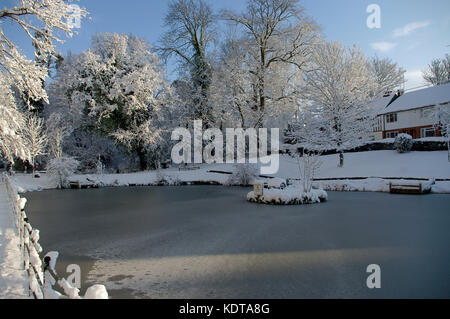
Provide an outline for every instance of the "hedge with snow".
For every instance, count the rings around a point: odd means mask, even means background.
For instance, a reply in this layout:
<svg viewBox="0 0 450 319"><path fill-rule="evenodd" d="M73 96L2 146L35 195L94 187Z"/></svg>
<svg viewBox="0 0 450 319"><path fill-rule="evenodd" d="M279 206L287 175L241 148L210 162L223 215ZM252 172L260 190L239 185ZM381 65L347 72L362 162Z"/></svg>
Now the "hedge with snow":
<svg viewBox="0 0 450 319"><path fill-rule="evenodd" d="M283 190L275 189L264 189L264 192L262 196L256 196L254 191L250 192L247 196L247 199L249 202L265 204L280 205L292 205L313 204L325 202L328 198L328 194L323 190L317 190L313 189L309 192L303 192L302 188L294 187L289 187Z"/></svg>

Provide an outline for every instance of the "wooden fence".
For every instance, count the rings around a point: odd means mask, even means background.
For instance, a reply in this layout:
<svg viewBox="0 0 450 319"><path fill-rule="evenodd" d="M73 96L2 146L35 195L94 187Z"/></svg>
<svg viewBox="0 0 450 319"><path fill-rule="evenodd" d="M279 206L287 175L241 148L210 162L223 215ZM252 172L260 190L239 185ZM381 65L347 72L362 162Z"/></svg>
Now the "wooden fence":
<svg viewBox="0 0 450 319"><path fill-rule="evenodd" d="M58 252L51 252L41 258L43 249L39 243L40 235L39 230L33 228L29 221L25 211L26 199L22 198L18 194L9 177L5 174L0 176L0 181L5 184L7 192L13 212L20 242L20 248L22 252L24 264L24 269L27 271L29 280L29 295L36 299L82 299L79 295L79 290L71 285L66 279L58 277L55 270L55 266L58 256ZM97 285L92 287L97 293L91 293L92 298L101 299L108 298L106 287ZM52 289L56 284L61 288L64 294L58 292Z"/></svg>

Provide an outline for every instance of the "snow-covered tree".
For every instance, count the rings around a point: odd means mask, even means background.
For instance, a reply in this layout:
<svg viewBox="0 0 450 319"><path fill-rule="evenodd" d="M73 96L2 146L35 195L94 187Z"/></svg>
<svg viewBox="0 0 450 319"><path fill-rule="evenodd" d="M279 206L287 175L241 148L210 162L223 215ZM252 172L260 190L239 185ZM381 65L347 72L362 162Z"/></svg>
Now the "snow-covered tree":
<svg viewBox="0 0 450 319"><path fill-rule="evenodd" d="M124 162L129 167L129 159L125 152L122 148L117 146L111 138L100 135L96 132L87 130L80 127L74 130L64 141L63 145L64 153L77 159L80 163L79 170L83 172L93 173L96 172L99 160L107 167L115 170L120 169Z"/></svg>
<svg viewBox="0 0 450 319"><path fill-rule="evenodd" d="M448 105L442 105L436 107L433 113L435 119L438 124L442 134L448 137L450 134L450 106Z"/></svg>
<svg viewBox="0 0 450 319"><path fill-rule="evenodd" d="M222 128L233 127L238 127L245 128L252 127L255 123L254 109L255 105L254 96L254 91L252 87L253 80L246 63L248 56L246 42L234 39L228 39L222 46L220 57L215 66L211 90L211 102L214 106L214 115L216 123Z"/></svg>
<svg viewBox="0 0 450 319"><path fill-rule="evenodd" d="M388 58L380 58L377 56L374 57L369 60L369 66L372 73L376 80L377 85L376 92L374 92L374 95L382 95L387 92L394 90L399 87L405 83L405 76L406 70L398 66L399 65Z"/></svg>
<svg viewBox="0 0 450 319"><path fill-rule="evenodd" d="M65 139L73 132L73 128L68 118L64 116L64 114L60 112L53 112L47 120L47 130L46 134L48 138L48 144L51 158L59 158L63 157L63 144Z"/></svg>
<svg viewBox="0 0 450 319"><path fill-rule="evenodd" d="M432 61L427 70L423 71L423 77L426 82L433 85L441 85L450 82L450 55L448 54L442 59L436 59Z"/></svg>
<svg viewBox="0 0 450 319"><path fill-rule="evenodd" d="M440 130L442 135L447 138L448 155L449 163L450 161L450 106L448 105L439 105L441 106L436 106L433 111L429 114L438 126Z"/></svg>
<svg viewBox="0 0 450 319"><path fill-rule="evenodd" d="M27 119L24 127L22 131L26 142L27 148L30 154L30 162L33 167L33 177L35 170L36 162L36 158L41 155L44 155L47 147L48 139L46 135L43 118L42 119L35 114L30 114Z"/></svg>
<svg viewBox="0 0 450 319"><path fill-rule="evenodd" d="M174 104L174 112L168 115L173 125L172 127L183 127L187 128L193 125L192 124L193 120L196 120L196 108L193 93L194 88L189 78L180 78L171 83L171 88L173 92Z"/></svg>
<svg viewBox="0 0 450 319"><path fill-rule="evenodd" d="M176 0L170 2L168 12L165 18L165 25L167 31L160 40L160 46L158 49L164 59L175 56L180 64L181 70L185 71L189 74L190 82L190 99L185 103L189 103L191 108L191 120L202 120L208 128L214 121L209 102L209 91L211 83L212 70L208 56L208 50L214 40L214 27L216 20L210 5L205 0Z"/></svg>
<svg viewBox="0 0 450 319"><path fill-rule="evenodd" d="M339 167L344 167L344 150L358 146L365 142L371 133L374 115L367 105L371 98L376 82L368 66L367 59L356 46L348 49L342 47L339 42L333 43L325 43L317 46L314 55L314 70L304 74L305 85L302 92L302 96L307 102L307 109L321 121L319 137L321 137L318 145L325 149L336 149L340 155Z"/></svg>
<svg viewBox="0 0 450 319"><path fill-rule="evenodd" d="M25 116L18 108L11 88L13 87L19 92L29 108L33 109L32 102L49 102L43 83L48 75L48 68L46 64L28 59L23 54L18 46L2 27L3 22L19 27L29 37L35 50L35 57L41 59L46 59L54 55L54 43L63 41L56 35L59 31L71 37L74 32L71 25L68 21L72 9L67 1L59 0L15 0L16 5L0 9L0 111L1 115L0 142L0 149L4 156L11 162L17 157L23 160L30 160L30 154L22 137L20 130L25 122ZM87 15L86 9L80 8L79 14L80 20Z"/></svg>
<svg viewBox="0 0 450 319"><path fill-rule="evenodd" d="M322 165L322 162L320 158L320 153L307 152L303 152L302 156L297 156L298 165L303 191L306 193L310 193L312 189L314 178L317 174L319 170Z"/></svg>
<svg viewBox="0 0 450 319"><path fill-rule="evenodd" d="M162 119L158 116L163 113L161 109L171 107L171 91L167 84L165 73L156 54L152 53L151 48L145 41L133 36L114 34L98 34L93 39L93 47L89 50L76 57L71 61L67 75L62 74L65 89L60 92L67 95L73 112L81 114L83 126L102 135L111 137L119 144L125 147L130 153L139 155L141 169L145 170L148 166L148 156L160 143L163 130Z"/></svg>
<svg viewBox="0 0 450 319"><path fill-rule="evenodd" d="M35 49L36 56L47 57L53 55L55 51L54 42L63 42L56 33L61 32L71 37L74 32L70 20L70 15L73 10L68 1L60 0L22 0L20 1L12 1L18 4L9 8L0 9L0 22L6 22L16 24L30 38ZM43 100L48 102L47 95L42 84L48 75L48 71L44 64L38 64L33 61L26 58L21 52L16 43L9 38L2 28L0 23L0 68L12 85L16 86L19 92L25 96L27 101L38 101ZM80 8L79 15L81 20L88 14L84 8Z"/></svg>
<svg viewBox="0 0 450 319"><path fill-rule="evenodd" d="M25 125L25 121L24 114L17 108L16 100L10 84L9 79L4 77L4 72L0 72L0 154L11 163L14 163L14 158L20 158L24 160L30 160L30 153L27 147L21 132Z"/></svg>
<svg viewBox="0 0 450 319"><path fill-rule="evenodd" d="M253 95L252 99L254 112L253 116L256 120L255 127L261 127L266 119L272 117L267 114L270 109L282 104L292 105L294 95L292 90L288 90L288 84L294 81L296 73L308 68L314 42L316 41L318 28L312 20L306 16L298 0L247 0L247 10L242 14L237 14L230 11L224 11L223 15L226 20L233 22L241 29L244 35L244 40L247 44L247 54L249 58L245 66L252 77L252 87Z"/></svg>
<svg viewBox="0 0 450 319"><path fill-rule="evenodd" d="M258 106L260 101L258 97L257 80L253 71L256 67L253 55L249 53L255 48L244 38L230 38L222 45L219 57L214 64L214 73L211 88L211 102L214 106L214 114L218 127L231 127L254 128L259 126L283 128L296 111L297 85L300 74L295 66L285 63L272 64L267 71L268 80L265 84L266 98L266 107L264 112L260 112Z"/></svg>
<svg viewBox="0 0 450 319"><path fill-rule="evenodd" d="M328 135L323 126L323 119L320 113L314 108L308 105L299 109L294 119L289 122L288 130L286 130L285 136L291 146L291 151L295 154L300 148L302 152L310 153L315 153L327 150L329 146L328 143L323 144L327 140ZM304 103L310 103L306 101L301 101Z"/></svg>
<svg viewBox="0 0 450 319"><path fill-rule="evenodd" d="M53 159L48 163L47 168L47 173L50 178L55 184L57 188L64 188L68 186L68 178L74 174L77 169L79 165L78 161L72 158L68 157L62 157Z"/></svg>

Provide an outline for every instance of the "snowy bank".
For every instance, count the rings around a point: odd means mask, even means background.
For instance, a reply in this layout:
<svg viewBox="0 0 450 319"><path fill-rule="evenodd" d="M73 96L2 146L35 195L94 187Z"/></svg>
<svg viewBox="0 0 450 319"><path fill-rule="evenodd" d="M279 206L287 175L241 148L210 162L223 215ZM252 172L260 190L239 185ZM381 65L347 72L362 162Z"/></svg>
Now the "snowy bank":
<svg viewBox="0 0 450 319"><path fill-rule="evenodd" d="M416 179L418 183L422 179L434 179L438 181L432 187L432 193L443 193L450 194L450 165L447 152L415 152L400 154L394 151L374 151L372 152L351 153L345 154L345 165L342 169L337 167L338 155L321 156L322 165L316 177L325 181L315 181L314 187L330 191L352 191L389 192L389 182L403 182L403 179ZM199 169L191 170L181 170L174 168L159 171L124 174L86 175L75 175L70 177L70 181L90 184L93 180L100 187L125 187L129 186L182 185L198 184L211 185L226 185L230 175L214 173L210 171L232 172L235 168L233 164L198 165ZM41 178L33 179L31 175L17 174L12 179L20 193L52 189L56 188L45 174L41 174ZM299 179L298 163L294 158L283 155L280 159L280 168L278 174L272 176L287 179ZM336 178L343 179L336 182Z"/></svg>
<svg viewBox="0 0 450 319"><path fill-rule="evenodd" d="M368 179L354 180L339 180L319 181L313 183L314 187L326 190L327 191L354 192L381 192L390 193L390 183L406 185L414 185L421 184L423 190L427 191L431 190L431 193L440 194L450 194L450 182L434 182L433 180L427 181L415 181L398 179L390 180L375 178L366 178Z"/></svg>
<svg viewBox="0 0 450 319"><path fill-rule="evenodd" d="M300 188L296 187L289 187L283 190L275 189L264 189L264 192L262 196L256 196L254 191L250 192L247 196L247 199L249 202L266 204L279 205L291 205L314 204L324 202L328 199L328 195L325 191L321 190L316 190L314 189L307 193Z"/></svg>
<svg viewBox="0 0 450 319"><path fill-rule="evenodd" d="M345 153L345 162L344 167L338 169L339 155L327 155L321 157L322 165L316 177L319 178L348 178L358 177L369 178L403 178L450 179L450 164L448 160L448 152L444 151L428 152L413 152L400 154L395 151L371 151L373 152L350 153ZM283 155L280 161L280 169L277 176L284 178L299 178L298 163L294 158Z"/></svg>

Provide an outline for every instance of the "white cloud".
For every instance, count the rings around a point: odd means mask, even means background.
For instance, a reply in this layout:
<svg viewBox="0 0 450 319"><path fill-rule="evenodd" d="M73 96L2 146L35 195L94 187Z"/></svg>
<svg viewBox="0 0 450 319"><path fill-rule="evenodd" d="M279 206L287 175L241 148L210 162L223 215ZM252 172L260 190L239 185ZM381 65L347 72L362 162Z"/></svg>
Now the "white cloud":
<svg viewBox="0 0 450 319"><path fill-rule="evenodd" d="M416 22L410 23L400 28L394 30L393 33L393 37L395 38L402 37L410 35L413 31L420 29L425 28L431 25L431 21L423 21L421 22Z"/></svg>
<svg viewBox="0 0 450 319"><path fill-rule="evenodd" d="M422 72L421 70L417 70L415 71L411 71L406 73L405 76L406 81L407 79L406 85L406 89L411 89L419 87L426 85L426 83L424 79L423 78Z"/></svg>
<svg viewBox="0 0 450 319"><path fill-rule="evenodd" d="M373 49L377 51L379 51L383 53L386 53L390 51L396 47L397 45L397 43L389 42L376 42L370 44Z"/></svg>

